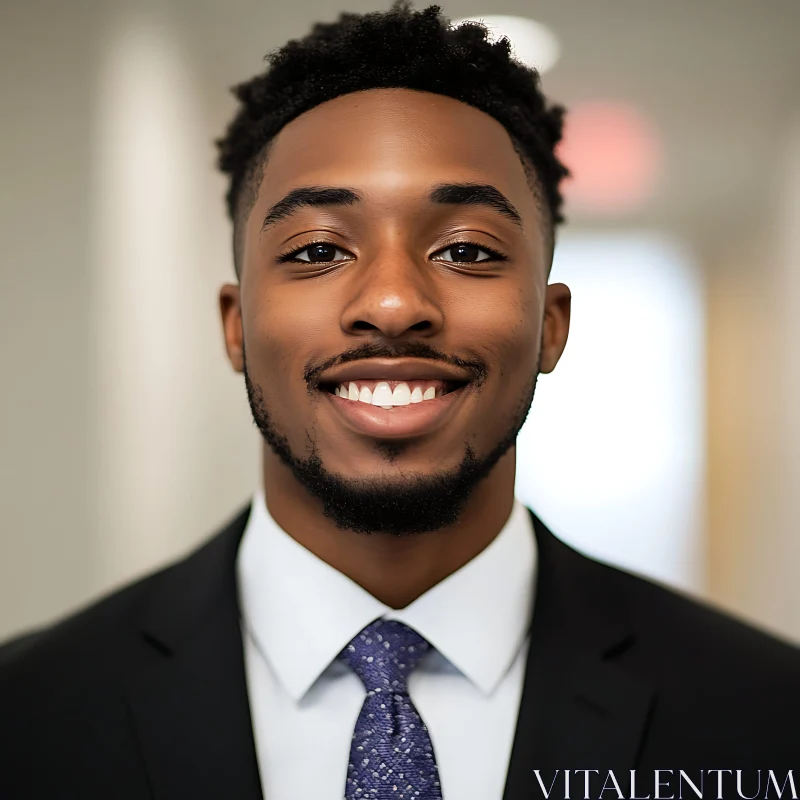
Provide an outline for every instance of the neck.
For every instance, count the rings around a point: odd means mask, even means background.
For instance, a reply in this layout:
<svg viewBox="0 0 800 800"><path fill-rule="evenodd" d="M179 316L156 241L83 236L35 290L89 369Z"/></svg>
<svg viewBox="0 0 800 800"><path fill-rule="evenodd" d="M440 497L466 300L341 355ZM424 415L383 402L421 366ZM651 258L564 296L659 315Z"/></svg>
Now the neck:
<svg viewBox="0 0 800 800"><path fill-rule="evenodd" d="M394 609L403 608L475 557L493 541L509 518L514 501L515 449L511 448L498 462L488 476L475 487L456 524L439 530L408 536L395 536L382 534L366 535L336 528L323 514L321 501L311 496L266 444L263 459L265 497L270 514L289 535L321 559L347 576L383 603Z"/></svg>

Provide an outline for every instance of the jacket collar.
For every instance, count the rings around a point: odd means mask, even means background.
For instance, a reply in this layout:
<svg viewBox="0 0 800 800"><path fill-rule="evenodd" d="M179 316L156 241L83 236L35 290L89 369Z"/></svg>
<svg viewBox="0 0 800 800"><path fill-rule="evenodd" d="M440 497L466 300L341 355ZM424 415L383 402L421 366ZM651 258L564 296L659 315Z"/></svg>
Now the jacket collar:
<svg viewBox="0 0 800 800"><path fill-rule="evenodd" d="M623 670L614 660L636 644L635 630L628 617L623 597L619 594L617 574L607 567L581 555L557 539L532 512L540 559L530 645L519 715L503 800L517 800L543 796L533 771L538 769L547 788L556 770L598 769L603 773L612 768L622 775L634 767L654 694L651 684ZM561 776L555 786L563 786Z"/></svg>
<svg viewBox="0 0 800 800"><path fill-rule="evenodd" d="M138 734L141 751L155 798L192 798L200 800L234 797L238 800L261 800L262 796L248 701L235 576L236 551L250 511L245 508L225 529L194 554L159 575L151 597L145 609L140 633L148 644L151 658L129 681L128 696L132 719Z"/></svg>

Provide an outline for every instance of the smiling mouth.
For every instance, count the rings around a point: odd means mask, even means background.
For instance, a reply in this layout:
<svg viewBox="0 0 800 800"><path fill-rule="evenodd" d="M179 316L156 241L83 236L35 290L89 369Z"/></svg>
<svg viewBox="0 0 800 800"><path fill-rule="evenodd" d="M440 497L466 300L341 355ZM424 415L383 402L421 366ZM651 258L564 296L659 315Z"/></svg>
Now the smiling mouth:
<svg viewBox="0 0 800 800"><path fill-rule="evenodd" d="M426 403L457 391L467 385L468 381L440 380L409 380L401 381L393 380L367 379L334 384L320 384L322 390L348 401L369 405L387 410L407 406Z"/></svg>

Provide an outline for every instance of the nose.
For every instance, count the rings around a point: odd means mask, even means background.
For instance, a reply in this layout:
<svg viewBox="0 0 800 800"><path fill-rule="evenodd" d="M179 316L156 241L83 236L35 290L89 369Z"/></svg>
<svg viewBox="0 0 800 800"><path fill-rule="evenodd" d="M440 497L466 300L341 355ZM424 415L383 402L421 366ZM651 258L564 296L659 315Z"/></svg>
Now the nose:
<svg viewBox="0 0 800 800"><path fill-rule="evenodd" d="M353 293L342 315L341 324L343 330L349 334L360 335L377 333L388 339L398 339L410 332L428 337L440 332L445 318L430 274L425 271L432 268L427 264L420 265L406 254L395 254L384 256L365 266L353 287Z"/></svg>

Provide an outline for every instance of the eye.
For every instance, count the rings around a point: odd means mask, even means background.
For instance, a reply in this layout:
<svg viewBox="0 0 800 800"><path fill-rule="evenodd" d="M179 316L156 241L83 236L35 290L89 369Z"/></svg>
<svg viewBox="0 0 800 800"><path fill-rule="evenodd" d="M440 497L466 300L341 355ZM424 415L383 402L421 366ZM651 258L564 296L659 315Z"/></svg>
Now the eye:
<svg viewBox="0 0 800 800"><path fill-rule="evenodd" d="M319 264L333 263L339 261L350 260L347 253L341 249L330 243L324 242L316 242L285 254L278 257L280 262L297 261L306 263Z"/></svg>
<svg viewBox="0 0 800 800"><path fill-rule="evenodd" d="M476 263L493 260L505 260L506 257L497 252L470 242L459 242L451 245L435 254L434 260L451 262L452 263Z"/></svg>

